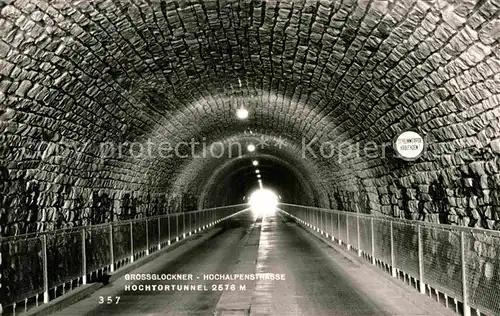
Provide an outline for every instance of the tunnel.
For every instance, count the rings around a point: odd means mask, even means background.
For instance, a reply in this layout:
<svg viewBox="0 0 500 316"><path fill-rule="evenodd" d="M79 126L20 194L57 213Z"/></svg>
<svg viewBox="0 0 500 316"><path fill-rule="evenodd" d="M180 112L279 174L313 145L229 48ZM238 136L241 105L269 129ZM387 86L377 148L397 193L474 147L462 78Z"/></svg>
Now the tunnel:
<svg viewBox="0 0 500 316"><path fill-rule="evenodd" d="M483 303L480 297L500 280L500 17L500 0L0 0L0 256L0 312L28 306L28 296L47 294L51 284L66 284L69 279L47 280L51 262L59 262L67 277L72 265L103 268L98 254L90 264L73 246L82 244L78 232L145 222L145 235L158 234L158 251L170 245L173 219L179 239L209 228L249 227L250 240L258 229L261 243L268 229L287 229L291 222L319 236L336 241L383 268L386 264L392 277L401 272L422 284L422 262L413 264L416 273L405 272L394 257L399 246L418 249L408 260L417 258L426 244L425 226L448 232L446 236L434 231L429 237L429 249L444 256L432 264L445 272L433 279L459 280L433 290L454 298L463 303L462 315L471 307L478 313L499 314L500 293ZM277 214L254 222L242 215L252 192L261 188L271 189L280 197ZM425 145L416 159L403 159L395 146L395 139L410 130L420 136ZM363 237L375 241L380 220L381 251L390 251L385 263L374 259L376 245L363 249ZM104 247L111 245L111 258L116 258L113 227L110 240L102 244L96 232L82 238ZM163 218L169 230L168 245L160 243ZM358 246L348 238L356 227ZM346 238L340 237L340 225L347 225ZM362 235L364 224L371 234ZM148 257L156 249L143 250ZM470 271L467 282L460 278Z"/></svg>

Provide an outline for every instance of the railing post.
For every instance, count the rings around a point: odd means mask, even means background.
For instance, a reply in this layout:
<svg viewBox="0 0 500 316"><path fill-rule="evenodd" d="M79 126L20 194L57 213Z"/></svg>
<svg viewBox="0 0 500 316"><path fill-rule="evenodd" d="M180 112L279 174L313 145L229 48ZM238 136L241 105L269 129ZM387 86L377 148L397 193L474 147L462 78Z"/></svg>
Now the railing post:
<svg viewBox="0 0 500 316"><path fill-rule="evenodd" d="M158 250L162 249L161 248L161 219L162 218L158 217L158 223L157 221L158 229Z"/></svg>
<svg viewBox="0 0 500 316"><path fill-rule="evenodd" d="M351 246L350 244L349 231L349 216L346 212L346 236L347 250L350 250Z"/></svg>
<svg viewBox="0 0 500 316"><path fill-rule="evenodd" d="M357 248L358 256L361 256L362 254L361 249L360 232L359 213L356 213L356 218L357 224L356 222L357 228Z"/></svg>
<svg viewBox="0 0 500 316"><path fill-rule="evenodd" d="M330 227L331 225L331 238L333 242L335 239L333 229L333 219L334 213L332 212L330 212L331 216L330 217L331 223Z"/></svg>
<svg viewBox="0 0 500 316"><path fill-rule="evenodd" d="M393 226L393 222L391 219L390 224L390 241L391 259L391 275L394 277L396 277L395 261L394 246L394 241Z"/></svg>
<svg viewBox="0 0 500 316"><path fill-rule="evenodd" d="M312 226L310 226L314 229L316 229L316 213L313 211L315 210L311 210L312 218Z"/></svg>
<svg viewBox="0 0 500 316"><path fill-rule="evenodd" d="M145 226L146 242L146 255L149 255L149 221L147 217L145 220Z"/></svg>
<svg viewBox="0 0 500 316"><path fill-rule="evenodd" d="M44 303L48 303L49 301L49 295L48 274L48 270L47 249L47 235L43 233L42 242L43 262L43 272L44 292Z"/></svg>
<svg viewBox="0 0 500 316"><path fill-rule="evenodd" d="M189 226L189 236L193 235L192 234L192 212L194 211L190 211L189 214L189 220L188 218Z"/></svg>
<svg viewBox="0 0 500 316"><path fill-rule="evenodd" d="M425 294L426 290L424 279L424 269L423 262L424 264L423 251L423 242L422 238L421 225L417 225L418 245L418 249L419 269L419 277L420 281L419 288L421 294Z"/></svg>
<svg viewBox="0 0 500 316"><path fill-rule="evenodd" d="M113 229L113 225L111 222L110 227L110 271L113 272L114 272L115 269L114 264L114 246Z"/></svg>
<svg viewBox="0 0 500 316"><path fill-rule="evenodd" d="M326 211L323 211L322 209L321 214L321 234L325 234L325 226L326 222L325 218L326 214Z"/></svg>
<svg viewBox="0 0 500 316"><path fill-rule="evenodd" d="M467 277L466 265L465 242L465 232L460 230L461 255L461 259L462 279L463 303L463 315L466 316L470 316L471 314L471 310L469 305L468 304L468 298Z"/></svg>
<svg viewBox="0 0 500 316"><path fill-rule="evenodd" d="M179 241L179 227L178 212L175 217L176 217L176 241Z"/></svg>
<svg viewBox="0 0 500 316"><path fill-rule="evenodd" d="M187 238L186 237L186 229L185 216L186 212L183 212L182 215L182 227L183 239Z"/></svg>
<svg viewBox="0 0 500 316"><path fill-rule="evenodd" d="M328 217L327 214L330 214L330 212L325 211L325 234L326 238L329 238L328 223L327 225L328 221Z"/></svg>
<svg viewBox="0 0 500 316"><path fill-rule="evenodd" d="M86 256L86 232L85 228L82 228L82 283L83 285L87 284L87 275Z"/></svg>
<svg viewBox="0 0 500 316"><path fill-rule="evenodd" d="M201 218L200 229L205 229L205 224L206 218L209 216L206 216L207 211L202 210L201 213Z"/></svg>
<svg viewBox="0 0 500 316"><path fill-rule="evenodd" d="M134 262L134 251L133 234L133 224L131 221L129 225L130 231L130 240L131 248L130 261L131 263Z"/></svg>
<svg viewBox="0 0 500 316"><path fill-rule="evenodd" d="M317 210L313 209L311 209L311 228L315 229L313 230L318 230L319 220L319 216Z"/></svg>
<svg viewBox="0 0 500 316"><path fill-rule="evenodd" d="M319 227L318 229L319 223L319 213L318 211L313 209L312 211L314 215L314 224L313 226L315 231L319 231Z"/></svg>
<svg viewBox="0 0 500 316"><path fill-rule="evenodd" d="M198 215L198 210L196 210L193 212L194 218L194 233L197 233L198 231L198 218L197 213Z"/></svg>
<svg viewBox="0 0 500 316"><path fill-rule="evenodd" d="M340 213L337 213L337 218L338 216L337 220L338 236L338 242L341 246L342 242L340 234Z"/></svg>
<svg viewBox="0 0 500 316"><path fill-rule="evenodd" d="M167 245L171 245L171 228L170 221L171 215L169 214L167 214L167 218L168 232L168 238Z"/></svg>
<svg viewBox="0 0 500 316"><path fill-rule="evenodd" d="M321 232L321 210L315 210L317 220L316 221L316 230L317 232Z"/></svg>
<svg viewBox="0 0 500 316"><path fill-rule="evenodd" d="M372 264L374 265L376 264L375 255L375 242L374 225L374 220L372 216L371 221L371 246Z"/></svg>
<svg viewBox="0 0 500 316"><path fill-rule="evenodd" d="M318 226L318 231L322 236L323 234L323 210L318 210L319 223L318 224L319 228Z"/></svg>

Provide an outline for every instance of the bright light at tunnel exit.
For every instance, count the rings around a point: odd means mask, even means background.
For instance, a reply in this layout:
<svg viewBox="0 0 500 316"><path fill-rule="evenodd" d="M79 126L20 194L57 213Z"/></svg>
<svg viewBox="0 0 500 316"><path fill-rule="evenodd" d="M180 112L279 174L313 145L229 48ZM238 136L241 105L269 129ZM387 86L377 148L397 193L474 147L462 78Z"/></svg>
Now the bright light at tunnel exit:
<svg viewBox="0 0 500 316"><path fill-rule="evenodd" d="M244 119L248 118L248 110L247 110L243 108L239 109L238 109L236 114L239 119Z"/></svg>
<svg viewBox="0 0 500 316"><path fill-rule="evenodd" d="M263 189L261 188L251 193L249 201L250 208L255 216L266 216L274 214L278 203L278 195L272 191L268 189Z"/></svg>

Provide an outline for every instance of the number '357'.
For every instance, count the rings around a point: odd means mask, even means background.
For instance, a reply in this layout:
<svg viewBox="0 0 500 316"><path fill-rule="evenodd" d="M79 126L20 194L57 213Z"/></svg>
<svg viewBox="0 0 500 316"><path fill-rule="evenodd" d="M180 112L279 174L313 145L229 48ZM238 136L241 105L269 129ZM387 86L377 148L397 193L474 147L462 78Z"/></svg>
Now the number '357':
<svg viewBox="0 0 500 316"><path fill-rule="evenodd" d="M99 296L98 304L118 304L120 300L120 297L118 296Z"/></svg>

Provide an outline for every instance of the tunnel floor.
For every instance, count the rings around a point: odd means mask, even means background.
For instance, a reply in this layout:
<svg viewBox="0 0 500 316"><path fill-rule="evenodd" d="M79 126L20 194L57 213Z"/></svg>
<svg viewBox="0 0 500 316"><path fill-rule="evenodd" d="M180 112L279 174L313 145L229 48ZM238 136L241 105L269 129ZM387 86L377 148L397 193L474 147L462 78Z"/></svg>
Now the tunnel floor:
<svg viewBox="0 0 500 316"><path fill-rule="evenodd" d="M245 290L232 291L230 299L235 304L244 306L250 304L250 315L353 315L454 315L450 310L381 274L372 267L331 246L298 227L296 223L278 214L266 217L257 223L246 213L231 222L224 225L222 231L199 246L173 260L169 260L169 252L132 272L137 273L193 274L195 281L126 281L123 277L94 293L89 297L55 314L56 316L101 315L249 315L239 310L220 310L223 292L210 290L211 284L238 284L238 281L205 281L196 277L203 274L248 273L248 269L240 272L238 264L248 251L255 252L249 256L257 260L254 272L280 274L285 276L285 280L258 280ZM123 290L126 284L187 284L206 285L209 291L154 291L132 292ZM255 231L260 231L259 246L245 248L245 243ZM113 304L99 304L100 297L111 297ZM118 304L115 297L120 297Z"/></svg>

